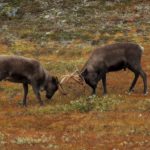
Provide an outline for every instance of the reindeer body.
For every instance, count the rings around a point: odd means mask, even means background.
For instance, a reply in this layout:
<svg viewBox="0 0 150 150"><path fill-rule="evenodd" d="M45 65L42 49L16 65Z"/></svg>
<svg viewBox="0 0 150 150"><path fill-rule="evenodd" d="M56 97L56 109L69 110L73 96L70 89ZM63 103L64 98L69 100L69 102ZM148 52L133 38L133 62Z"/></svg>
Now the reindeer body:
<svg viewBox="0 0 150 150"><path fill-rule="evenodd" d="M141 78L142 77L144 85L144 92L146 95L147 91L147 77L145 73L142 69L141 64L141 59L142 53L144 49L140 46L138 44L130 43L115 43L117 44L113 44L105 46L95 49L84 66L81 71L81 75L84 79L87 84L92 88L92 94L95 94L98 82L102 79L103 87L103 94L105 94L107 93L106 84L106 75L108 72L112 72L117 71L123 69L125 70L127 68L132 71L135 75L135 77L129 89L129 91L130 93L133 89L140 74Z"/></svg>
<svg viewBox="0 0 150 150"><path fill-rule="evenodd" d="M52 96L58 88L58 82L56 78L52 76L51 77L48 73L37 60L18 56L9 56L1 55L0 58L0 80L7 80L12 82L21 83L23 84L24 89L24 93L23 104L26 105L26 100L28 92L28 84L31 84L34 92L41 105L43 104L43 103L40 96L40 89L43 88L45 89L47 93L46 94L47 98L51 98Z"/></svg>
<svg viewBox="0 0 150 150"><path fill-rule="evenodd" d="M1 80L4 79L14 82L21 83L25 83L29 84L33 81L31 80L39 80L42 82L38 84L42 85L44 83L45 77L45 72L43 68L37 60L36 62L36 60L18 56L2 56L1 54L0 59L0 78Z"/></svg>

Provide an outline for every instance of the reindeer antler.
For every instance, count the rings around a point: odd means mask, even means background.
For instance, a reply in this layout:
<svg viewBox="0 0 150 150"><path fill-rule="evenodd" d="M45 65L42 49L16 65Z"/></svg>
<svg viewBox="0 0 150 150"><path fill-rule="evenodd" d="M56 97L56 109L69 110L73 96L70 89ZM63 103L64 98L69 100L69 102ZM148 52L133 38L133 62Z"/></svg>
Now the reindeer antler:
<svg viewBox="0 0 150 150"><path fill-rule="evenodd" d="M67 95L67 94L64 90L61 84L59 82L58 87L59 85L59 90L63 95Z"/></svg>
<svg viewBox="0 0 150 150"><path fill-rule="evenodd" d="M61 85L65 80L67 81L75 75L77 71L74 72L70 74L64 75L60 82Z"/></svg>
<svg viewBox="0 0 150 150"><path fill-rule="evenodd" d="M79 69L75 69L77 70L72 73L67 75L64 75L60 83L62 84L62 83L71 79L72 79L81 85L83 85L85 88L86 83L85 85L85 81L81 74L80 75Z"/></svg>

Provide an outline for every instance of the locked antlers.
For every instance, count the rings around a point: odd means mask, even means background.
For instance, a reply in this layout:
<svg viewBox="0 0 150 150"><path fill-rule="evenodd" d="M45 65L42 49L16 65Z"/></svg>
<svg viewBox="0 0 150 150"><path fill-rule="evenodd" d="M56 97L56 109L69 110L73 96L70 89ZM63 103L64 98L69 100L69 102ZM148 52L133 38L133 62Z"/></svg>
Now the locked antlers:
<svg viewBox="0 0 150 150"><path fill-rule="evenodd" d="M64 75L60 82L60 84L61 84L70 80L71 79L72 79L81 85L85 86L85 81L80 72L78 71L80 70L78 70L74 71L74 72L70 74Z"/></svg>

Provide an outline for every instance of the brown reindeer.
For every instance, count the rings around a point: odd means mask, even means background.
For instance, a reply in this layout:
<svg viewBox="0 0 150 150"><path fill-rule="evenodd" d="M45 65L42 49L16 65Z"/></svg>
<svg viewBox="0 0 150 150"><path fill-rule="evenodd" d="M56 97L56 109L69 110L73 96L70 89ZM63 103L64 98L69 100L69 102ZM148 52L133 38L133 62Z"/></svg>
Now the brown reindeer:
<svg viewBox="0 0 150 150"><path fill-rule="evenodd" d="M141 76L143 80L144 86L144 94L147 94L147 76L145 72L143 70L141 64L141 59L144 48L137 44L133 43L116 43L114 44L108 45L98 48L94 50L82 69L81 70L63 78L61 83L72 78L74 78L76 81L88 84L92 89L92 95L96 94L96 90L98 82L102 79L103 89L103 94L107 94L106 81L106 75L109 71L110 72L118 71L122 69L126 70L126 68L127 68L133 72L135 76L129 89L129 92L133 91L135 85L137 81L139 76Z"/></svg>
<svg viewBox="0 0 150 150"><path fill-rule="evenodd" d="M0 55L0 80L7 80L12 82L21 83L23 84L24 91L23 104L24 105L26 106L27 102L26 102L28 91L28 84L32 84L31 85L36 96L41 106L42 104L43 106L43 101L41 100L40 91L42 89L46 91L46 96L49 100L53 96L55 92L59 89L63 92L60 84L57 77L51 76L43 67L37 60L18 56L10 56Z"/></svg>

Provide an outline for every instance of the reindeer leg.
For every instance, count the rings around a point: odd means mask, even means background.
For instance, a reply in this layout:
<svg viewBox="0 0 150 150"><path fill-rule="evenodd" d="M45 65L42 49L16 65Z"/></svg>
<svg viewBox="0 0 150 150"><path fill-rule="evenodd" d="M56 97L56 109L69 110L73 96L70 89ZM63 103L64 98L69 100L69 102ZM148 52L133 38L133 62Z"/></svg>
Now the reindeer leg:
<svg viewBox="0 0 150 150"><path fill-rule="evenodd" d="M147 75L146 74L142 69L141 67L140 72L140 76L142 77L144 86L144 92L143 90L145 96L146 94L147 96L148 91L147 90Z"/></svg>
<svg viewBox="0 0 150 150"><path fill-rule="evenodd" d="M36 85L38 84L32 83L32 87L37 99L42 107L43 103L42 99L41 101L40 88Z"/></svg>
<svg viewBox="0 0 150 150"><path fill-rule="evenodd" d="M0 81L6 78L8 74L6 73L8 72L0 72Z"/></svg>
<svg viewBox="0 0 150 150"><path fill-rule="evenodd" d="M96 92L97 84L89 84L89 85L92 89L92 91L91 95L96 95Z"/></svg>
<svg viewBox="0 0 150 150"><path fill-rule="evenodd" d="M129 89L129 93L133 91L136 83L138 79L139 75L139 73L135 73L135 76Z"/></svg>
<svg viewBox="0 0 150 150"><path fill-rule="evenodd" d="M92 87L92 94L90 95L96 95L96 87Z"/></svg>
<svg viewBox="0 0 150 150"><path fill-rule="evenodd" d="M147 77L146 73L142 70L142 67L140 66L136 67L138 66L131 65L130 67L129 65L129 69L135 73L135 77L129 90L132 90L135 85L137 80L140 74L141 78L142 76L144 87L144 91L143 91L146 96L147 92Z"/></svg>
<svg viewBox="0 0 150 150"><path fill-rule="evenodd" d="M103 91L103 95L106 95L107 94L106 81L106 74L104 74L104 76L102 78Z"/></svg>
<svg viewBox="0 0 150 150"><path fill-rule="evenodd" d="M24 83L23 82L24 93L23 102L23 106L26 106L27 105L26 98L27 100L28 88L28 84Z"/></svg>

